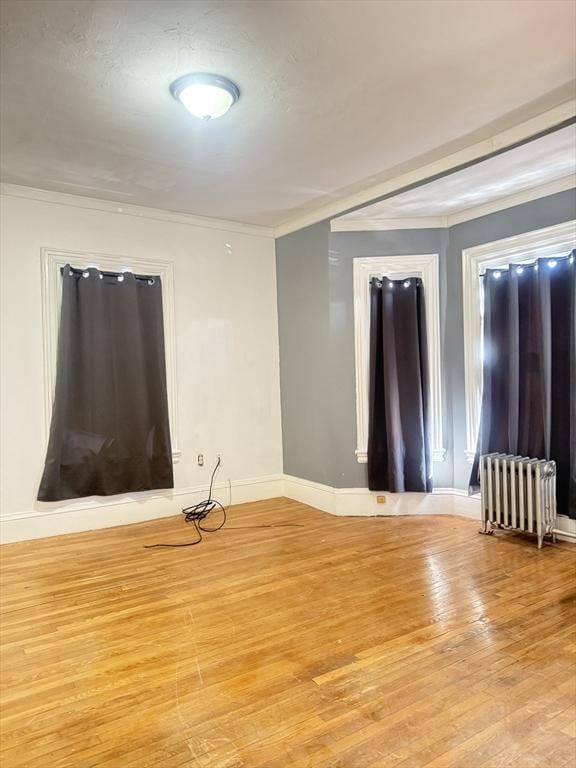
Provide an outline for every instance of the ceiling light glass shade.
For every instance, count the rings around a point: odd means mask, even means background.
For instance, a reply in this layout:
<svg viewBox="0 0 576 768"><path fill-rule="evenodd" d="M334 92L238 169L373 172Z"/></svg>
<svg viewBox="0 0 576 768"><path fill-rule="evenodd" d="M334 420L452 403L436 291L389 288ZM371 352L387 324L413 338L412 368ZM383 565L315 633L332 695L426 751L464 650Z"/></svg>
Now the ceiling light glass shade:
<svg viewBox="0 0 576 768"><path fill-rule="evenodd" d="M173 96L182 103L189 112L195 116L204 119L211 119L223 116L239 98L240 92L238 88L233 82L222 76L207 74L190 74L180 78L173 83L170 89Z"/></svg>

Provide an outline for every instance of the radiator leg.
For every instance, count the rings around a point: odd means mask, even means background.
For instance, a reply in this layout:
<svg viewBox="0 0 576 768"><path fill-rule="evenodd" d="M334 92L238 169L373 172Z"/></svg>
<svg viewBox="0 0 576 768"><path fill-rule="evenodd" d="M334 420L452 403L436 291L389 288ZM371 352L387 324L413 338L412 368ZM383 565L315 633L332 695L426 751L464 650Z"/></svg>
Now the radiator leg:
<svg viewBox="0 0 576 768"><path fill-rule="evenodd" d="M538 535L538 549L541 549L543 545L543 541L544 537L542 533L541 535Z"/></svg>
<svg viewBox="0 0 576 768"><path fill-rule="evenodd" d="M489 520L484 520L482 523L482 527L479 533L483 535L492 535L493 533L493 527Z"/></svg>

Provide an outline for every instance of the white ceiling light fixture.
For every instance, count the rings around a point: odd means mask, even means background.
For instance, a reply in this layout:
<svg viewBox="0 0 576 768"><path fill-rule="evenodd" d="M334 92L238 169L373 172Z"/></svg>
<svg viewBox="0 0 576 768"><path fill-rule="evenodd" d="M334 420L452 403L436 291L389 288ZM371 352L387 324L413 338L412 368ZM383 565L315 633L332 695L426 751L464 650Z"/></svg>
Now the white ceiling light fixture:
<svg viewBox="0 0 576 768"><path fill-rule="evenodd" d="M227 78L219 75L200 73L183 75L171 84L170 90L174 98L181 102L192 115L207 120L223 116L240 97L240 92L238 86Z"/></svg>

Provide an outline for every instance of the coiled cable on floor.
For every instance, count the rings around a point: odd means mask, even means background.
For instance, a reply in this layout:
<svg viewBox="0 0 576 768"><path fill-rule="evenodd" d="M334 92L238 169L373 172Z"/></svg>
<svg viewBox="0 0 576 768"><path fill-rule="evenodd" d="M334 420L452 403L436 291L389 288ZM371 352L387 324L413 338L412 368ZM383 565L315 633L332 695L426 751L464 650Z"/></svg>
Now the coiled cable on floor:
<svg viewBox="0 0 576 768"><path fill-rule="evenodd" d="M202 540L202 532L214 532L220 530L226 522L226 508L218 501L212 498L212 494L214 479L217 471L221 463L221 457L219 456L211 476L208 498L196 504L181 510L186 523L192 523L195 529L197 536L196 540L187 543L179 544L173 544L163 543L148 545L144 545L144 548L156 548L161 547L176 548L193 546L199 544ZM213 511L220 511L222 514L222 519L220 523L214 527L207 527L203 523ZM229 479L229 505L231 505L231 484Z"/></svg>
<svg viewBox="0 0 576 768"><path fill-rule="evenodd" d="M144 548L177 548L193 546L202 542L202 532L215 532L223 528L227 519L227 510L220 502L212 498L212 494L214 479L221 462L221 456L218 459L211 476L209 491L207 499L182 510L185 522L193 524L197 535L196 540L181 544L173 544L163 543L144 545ZM243 530L292 527L304 527L303 523L287 522L289 523L280 523L240 526L233 526L231 530ZM207 527L203 522L211 513L219 510L222 514L222 521L214 527ZM229 501L228 505L230 508L232 501L232 491L230 478L228 479L229 491Z"/></svg>

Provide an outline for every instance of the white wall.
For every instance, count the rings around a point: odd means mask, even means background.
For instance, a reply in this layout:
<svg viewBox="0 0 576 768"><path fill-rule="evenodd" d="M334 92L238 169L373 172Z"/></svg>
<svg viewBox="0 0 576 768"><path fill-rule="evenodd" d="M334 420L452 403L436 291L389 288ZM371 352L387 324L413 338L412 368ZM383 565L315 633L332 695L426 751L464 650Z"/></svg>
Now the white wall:
<svg viewBox="0 0 576 768"><path fill-rule="evenodd" d="M282 469L274 238L222 222L222 230L182 222L112 212L110 205L86 209L87 199L47 195L45 200L28 199L8 194L1 196L1 430L0 518L5 541L118 524L178 513L181 507L201 497L217 452L224 454L220 482L231 477L235 502L280 494ZM175 468L175 493L154 492L60 504L37 503L35 499L44 461L45 445L43 383L43 343L40 248L123 255L128 265L131 257L170 260L174 262L178 432L181 457ZM203 470L197 466L196 456L203 452L206 462Z"/></svg>

